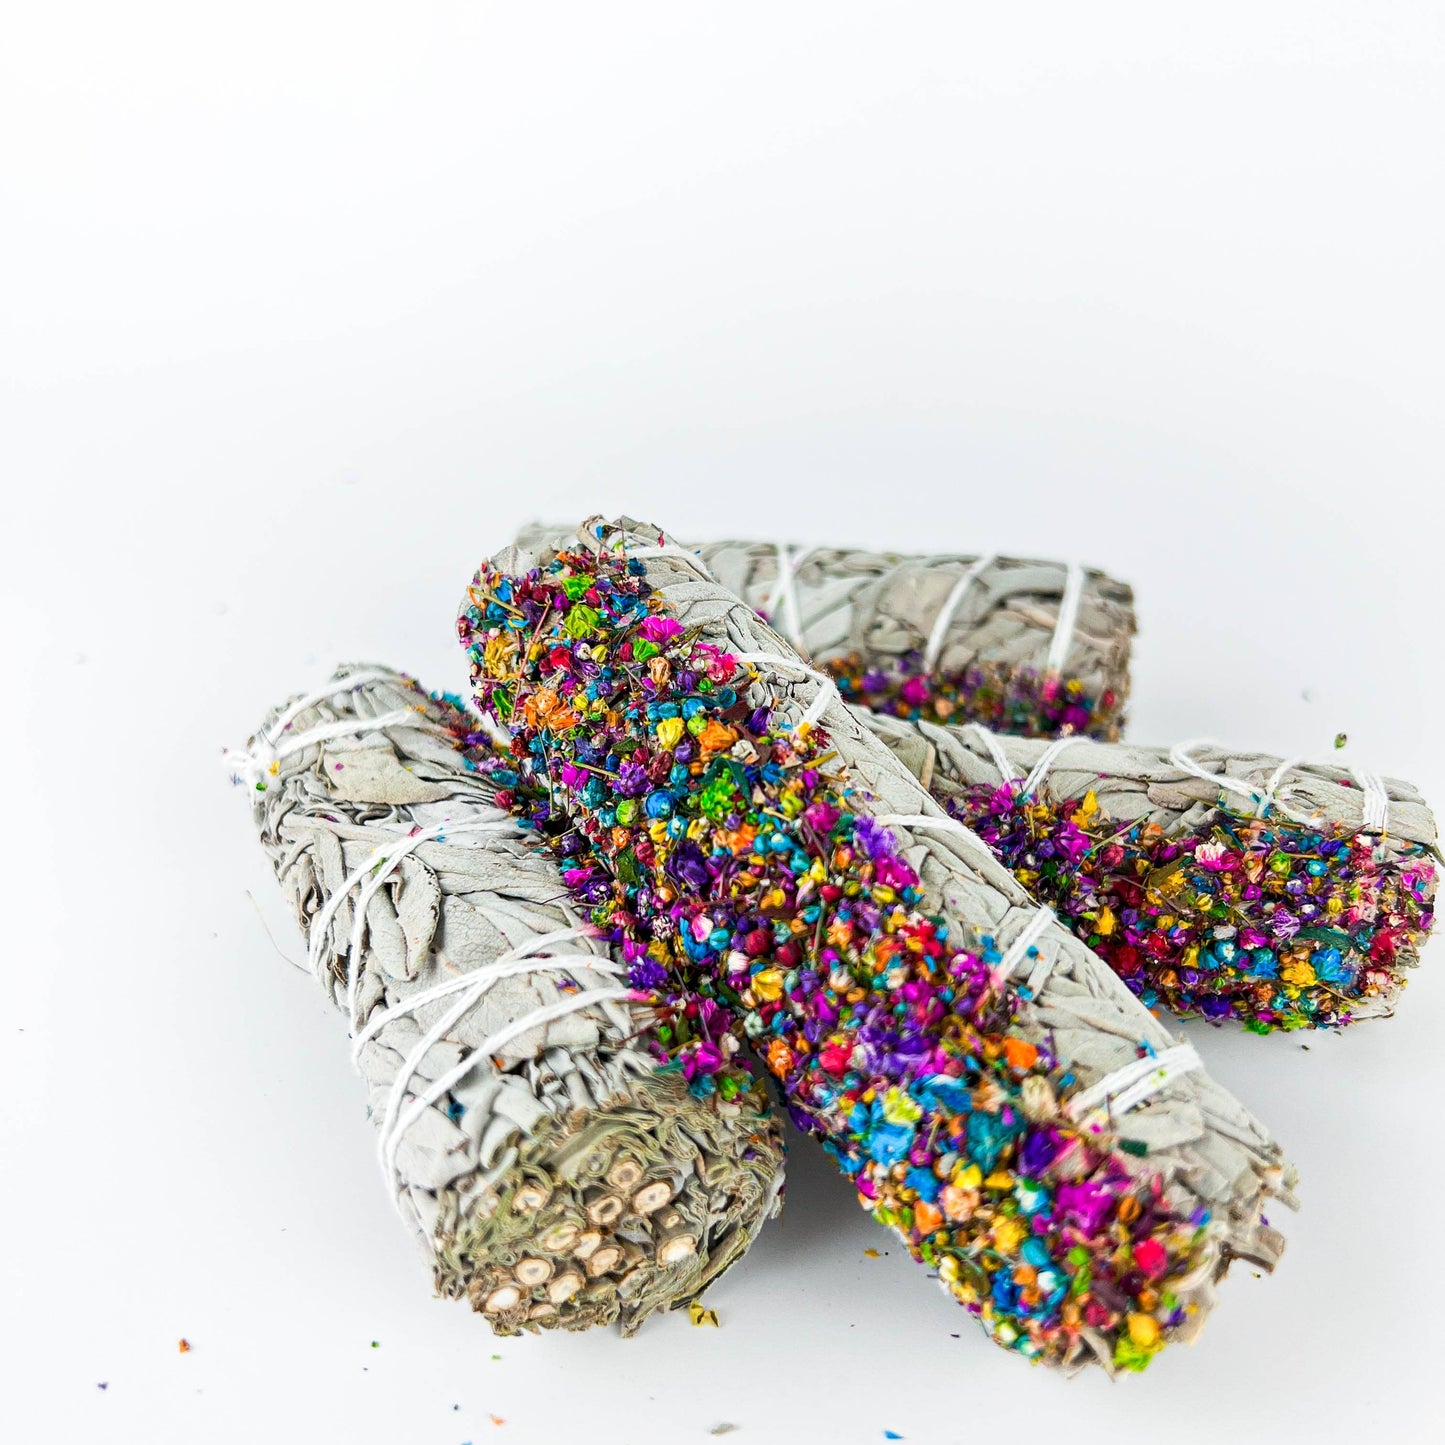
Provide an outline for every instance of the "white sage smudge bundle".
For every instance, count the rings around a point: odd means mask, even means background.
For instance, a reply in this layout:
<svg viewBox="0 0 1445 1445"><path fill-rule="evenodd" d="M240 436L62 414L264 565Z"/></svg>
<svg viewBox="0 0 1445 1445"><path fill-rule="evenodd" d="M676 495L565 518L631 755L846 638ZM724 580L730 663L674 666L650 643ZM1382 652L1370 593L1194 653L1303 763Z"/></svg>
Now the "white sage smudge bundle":
<svg viewBox="0 0 1445 1445"><path fill-rule="evenodd" d="M1049 742L1000 736L976 726L944 727L863 713L862 717L952 815L970 827L1038 901L1050 905L1147 1003L1216 1020L1234 1017L1255 1031L1336 1026L1389 1013L1431 927L1439 861L1436 822L1416 788L1346 764L1235 752L1202 741L1164 749L1073 738Z"/></svg>
<svg viewBox="0 0 1445 1445"><path fill-rule="evenodd" d="M1167 1341L1191 1337L1214 1303L1213 1283L1236 1256L1272 1267L1283 1243L1262 1214L1270 1198L1289 1200L1294 1173L1266 1131L1049 910L1039 908L974 835L943 812L822 676L690 554L638 523L591 521L557 544L513 548L477 573L458 622L482 708L512 730L519 777L514 804L567 849L569 884L636 969L666 971L679 988L706 993L734 1016L779 1083L796 1121L822 1139L876 1217L893 1228L1001 1345L1066 1368L1142 1369Z"/></svg>
<svg viewBox="0 0 1445 1445"><path fill-rule="evenodd" d="M1102 573L1076 565L994 556L904 556L853 550L799 548L770 543L726 541L702 545L699 553L718 581L762 614L802 653L835 678L845 702L909 719L980 723L1007 732L1033 736L1082 734L1112 739L1118 737L1129 690L1129 659L1135 623L1131 588Z"/></svg>
<svg viewBox="0 0 1445 1445"><path fill-rule="evenodd" d="M273 712L245 751L227 758L253 793L255 822L282 889L309 940L309 965L352 1027L353 1059L367 1082L385 1178L432 1265L439 1294L468 1300L499 1333L616 1322L629 1334L653 1311L688 1303L742 1253L779 1200L782 1156L779 1132L759 1091L739 1090L731 1100L696 1098L657 1040L658 1012L625 983L624 970L571 907L557 865L498 803L489 742L457 700L427 696L411 679L381 667L342 669L325 688Z"/></svg>

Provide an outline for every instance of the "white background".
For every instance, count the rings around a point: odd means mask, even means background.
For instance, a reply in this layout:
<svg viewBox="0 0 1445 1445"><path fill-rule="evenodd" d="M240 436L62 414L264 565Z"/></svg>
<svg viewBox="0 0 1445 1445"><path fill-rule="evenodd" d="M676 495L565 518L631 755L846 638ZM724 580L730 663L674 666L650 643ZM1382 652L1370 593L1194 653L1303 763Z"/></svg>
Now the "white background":
<svg viewBox="0 0 1445 1445"><path fill-rule="evenodd" d="M452 609L475 564L526 519L626 510L676 531L1081 558L1135 582L1141 612L1132 736L1161 742L1199 733L1289 753L1350 733L1354 754L1445 799L1438 602L1445 32L1437 4L956 5L756 4L12 4L0 32L0 406L4 406L5 926L0 965L0 1435L17 1442L689 1442L728 1422L737 1441L1228 1441L1423 1439L1439 1382L1443 944L1433 945L1395 1020L1305 1041L1193 1029L1214 1071L1270 1122L1301 1165L1305 1206L1274 1278L1239 1270L1201 1341L1126 1383L1057 1379L996 1351L859 1210L808 1140L795 1147L788 1214L713 1294L720 1330L670 1316L628 1343L607 1334L497 1342L460 1306L436 1302L381 1189L339 1018L271 948L246 889L290 954L299 947L217 754L339 660L378 659L459 688Z"/></svg>

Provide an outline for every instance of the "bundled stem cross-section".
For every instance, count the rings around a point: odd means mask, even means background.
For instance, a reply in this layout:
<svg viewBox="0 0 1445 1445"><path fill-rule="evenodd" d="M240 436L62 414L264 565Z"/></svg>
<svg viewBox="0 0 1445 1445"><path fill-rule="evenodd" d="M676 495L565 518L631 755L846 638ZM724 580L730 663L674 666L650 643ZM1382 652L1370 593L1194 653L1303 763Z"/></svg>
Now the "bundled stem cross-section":
<svg viewBox="0 0 1445 1445"><path fill-rule="evenodd" d="M1335 763L1309 763L1191 743L1168 750L1074 738L1050 743L996 735L974 726L944 727L864 714L864 720L953 815L973 830L1037 900L1049 905L1150 1005L1213 1019L1238 1018L1255 1030L1336 1026L1388 1012L1433 922L1438 857L1435 819L1414 787Z"/></svg>
<svg viewBox="0 0 1445 1445"><path fill-rule="evenodd" d="M652 1310L685 1304L743 1252L777 1202L781 1179L780 1135L758 1092L701 1098L689 1091L678 1068L663 1069L656 1008L629 988L621 966L569 905L558 868L495 799L508 780L458 701L429 697L402 674L370 667L340 672L327 687L274 713L234 764L254 792L255 821L286 898L309 936L311 967L353 1027L353 1058L366 1080L385 1174L403 1215L432 1263L439 1293L469 1300L499 1332L617 1322L630 1334ZM677 1022L662 1033L685 1038Z"/></svg>
<svg viewBox="0 0 1445 1445"><path fill-rule="evenodd" d="M1042 737L1071 733L1117 738L1128 694L1130 649L1135 626L1132 593L1128 585L1082 566L991 556L903 556L854 550L796 548L767 543L727 541L703 545L699 553L718 581L762 614L805 655L834 677L846 702L909 719L981 723L1013 733Z"/></svg>
<svg viewBox="0 0 1445 1445"><path fill-rule="evenodd" d="M634 984L701 989L734 1014L779 1083L796 1120L823 1140L876 1218L892 1227L1003 1346L1052 1363L1142 1369L1167 1340L1190 1337L1213 1303L1213 1282L1236 1255L1272 1266L1282 1244L1261 1213L1271 1196L1288 1197L1293 1173L1262 1126L1209 1078L1098 957L1031 900L974 836L944 813L794 650L688 555L639 524L590 522L558 547L514 548L479 572L458 622L482 705L514 732L519 778L513 805L569 852L568 880L632 965ZM727 1050L693 1044L694 1088Z"/></svg>

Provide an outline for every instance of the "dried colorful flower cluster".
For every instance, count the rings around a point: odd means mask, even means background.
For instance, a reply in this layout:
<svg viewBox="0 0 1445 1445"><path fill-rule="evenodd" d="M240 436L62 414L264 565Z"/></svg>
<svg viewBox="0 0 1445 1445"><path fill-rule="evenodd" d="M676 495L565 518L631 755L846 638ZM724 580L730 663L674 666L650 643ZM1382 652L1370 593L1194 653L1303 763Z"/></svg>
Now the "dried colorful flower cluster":
<svg viewBox="0 0 1445 1445"><path fill-rule="evenodd" d="M1364 1001L1390 1000L1403 984L1397 961L1413 954L1432 923L1436 872L1429 850L1417 845L1396 852L1366 833L1351 833L1338 824L1316 831L1291 820L1253 817L1220 805L1199 825L1170 833L1152 821L1119 827L1088 792L1081 798L1057 798L1045 785L1035 797L1017 779L1001 786L979 785L944 799L949 811L972 829L1035 897L1054 908L1151 1008L1160 1002L1175 1013L1219 1020L1233 1016L1258 1032L1346 1024Z"/></svg>
<svg viewBox="0 0 1445 1445"><path fill-rule="evenodd" d="M846 703L908 720L936 722L974 721L997 731L1032 737L1050 737L1074 734L1112 740L1119 736L1123 718L1123 701L1111 688L1091 697L1080 679L993 664L974 665L960 672L927 671L921 651L910 651L884 665L855 653L822 664L835 679Z"/></svg>
<svg viewBox="0 0 1445 1445"><path fill-rule="evenodd" d="M876 1217L892 1227L1001 1344L1030 1357L1069 1362L1092 1348L1112 1366L1140 1370L1189 1317L1189 1290L1205 1270L1209 1219L1171 1214L1156 1175L1126 1171L1116 1150L1148 1152L1061 1108L1077 1081L1011 1026L1018 1002L997 980L994 940L950 938L945 920L922 913L919 879L890 830L867 816L833 762L826 735L745 700L749 664L685 631L652 593L640 561L565 551L523 576L479 571L458 625L482 706L513 730L516 774L505 802L549 837L573 894L631 963L634 987L707 996L680 1059L696 1092L730 1088L730 1060L741 1032L766 1061L799 1124L822 1139Z"/></svg>
<svg viewBox="0 0 1445 1445"><path fill-rule="evenodd" d="M627 976L637 1002L652 1010L651 1022L634 1041L653 1055L663 1072L681 1069L696 1096L717 1095L720 1103L763 1115L769 1110L766 1095L748 1060L731 1041L732 1016L720 1010L713 1000L674 985L667 971L638 960L633 949L624 955L632 965ZM521 769L478 722L457 694L438 692L429 695L439 709L445 708L453 722L451 729L467 769L484 776L496 787L495 804L526 815L533 824L547 823L551 814L531 781L531 769ZM585 904L590 902L589 891L574 861L579 849L575 836L555 841L554 852L562 866L563 879ZM730 1040L724 1057L710 1043L719 1036ZM536 802L531 808L518 803L529 794Z"/></svg>

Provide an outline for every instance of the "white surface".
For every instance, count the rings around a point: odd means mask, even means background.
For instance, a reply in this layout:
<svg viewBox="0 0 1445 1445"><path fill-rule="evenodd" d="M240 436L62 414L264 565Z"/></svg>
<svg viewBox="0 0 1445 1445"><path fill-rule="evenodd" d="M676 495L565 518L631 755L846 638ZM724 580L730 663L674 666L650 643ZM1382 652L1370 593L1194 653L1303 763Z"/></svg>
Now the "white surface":
<svg viewBox="0 0 1445 1445"><path fill-rule="evenodd" d="M0 1086L0 1436L18 1442L675 1442L732 1421L738 1445L786 1441L1200 1441L1422 1439L1438 1392L1442 943L1433 945L1396 1021L1308 1041L1192 1030L1212 1069L1271 1122L1301 1164L1305 1207L1274 1279L1238 1272L1200 1343L1122 1385L1054 1379L996 1351L861 1212L807 1140L795 1149L789 1215L714 1292L719 1331L669 1317L627 1344L607 1335L495 1342L463 1308L434 1301L381 1189L339 1018L274 953L243 890L252 890L284 949L299 950L217 752L341 658L408 665L433 687L462 683L452 609L473 566L526 518L626 509L688 535L727 533L1081 557L1135 581L1141 610L1133 736L1164 741L1202 733L1291 753L1349 732L1360 757L1445 799L1437 580L1442 390L1442 11L1435 4L1110 6L136 4L6 6L0 43L3 471L6 477L6 934Z"/></svg>

